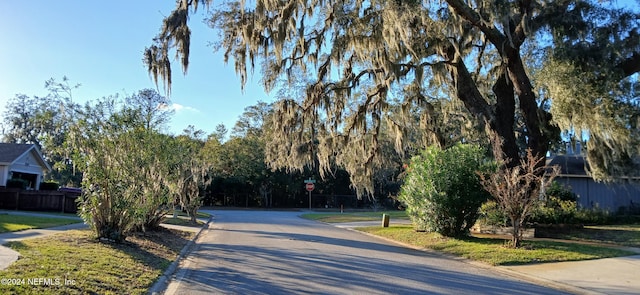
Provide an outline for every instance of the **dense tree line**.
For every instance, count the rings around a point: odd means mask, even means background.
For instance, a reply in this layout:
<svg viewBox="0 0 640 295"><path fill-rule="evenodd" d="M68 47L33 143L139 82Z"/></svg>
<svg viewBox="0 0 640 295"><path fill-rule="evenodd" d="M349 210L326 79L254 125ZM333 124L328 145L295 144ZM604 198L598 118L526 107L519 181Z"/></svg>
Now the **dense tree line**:
<svg viewBox="0 0 640 295"><path fill-rule="evenodd" d="M364 201L356 199L349 175L342 167L335 167L328 178L320 180L318 168L310 166L300 171L273 168L268 163L269 137L272 133L273 105L262 102L247 107L230 131L223 125L218 125L213 133L208 135L192 126L176 137L163 133L173 113L169 109L170 101L154 90L145 89L126 97L110 96L82 105L75 103L72 96L73 89L81 85L71 86L66 76L60 84L52 79L45 84L51 93L45 97L33 97L18 95L9 101L3 124L8 127L3 133L3 142L34 143L40 148L54 169L47 178L64 186L92 188L99 187L137 188L118 206L125 208L135 205L148 208L140 212L143 223L132 227L140 229L156 227L171 202L180 203L185 210L202 206L277 207L309 207L308 199L303 180L310 178L317 179L312 207L353 207L373 205L368 201L392 205L393 201L389 197L395 195L400 186L398 175L401 171L402 162L398 157L390 156L390 166L380 170L376 186L376 196ZM121 172L97 171L110 168ZM200 185L183 181L195 179ZM155 186L137 185L149 182ZM188 199L188 191L195 197Z"/></svg>
<svg viewBox="0 0 640 295"><path fill-rule="evenodd" d="M272 132L273 104L258 102L258 104L247 107L231 130L230 135L226 137L227 127L219 125L214 133L208 136L204 144L203 153L212 165L212 183L207 188L206 205L276 207L309 207L303 180L310 178L317 179L315 194L312 207L337 207L341 205L350 207L361 206L362 202L355 199L355 192L351 186L350 175L341 167L335 167L330 176L325 179L320 179L317 167L308 166L300 170L291 170L274 168L269 164L270 144ZM400 187L398 177L402 163L398 162L388 168L388 175L380 175L376 197L370 201L393 203L388 197L394 195Z"/></svg>

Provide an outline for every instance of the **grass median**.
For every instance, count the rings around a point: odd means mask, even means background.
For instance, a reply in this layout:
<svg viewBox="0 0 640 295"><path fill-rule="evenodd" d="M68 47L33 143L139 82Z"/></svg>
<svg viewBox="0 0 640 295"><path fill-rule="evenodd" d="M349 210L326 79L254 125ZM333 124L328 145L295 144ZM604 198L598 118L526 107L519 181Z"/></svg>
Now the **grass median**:
<svg viewBox="0 0 640 295"><path fill-rule="evenodd" d="M637 246L640 239L640 225L632 226L626 226L591 228L585 231L575 232L558 237L569 241L546 239L525 240L522 248L514 249L507 246L508 240L503 237L489 236L474 236L459 238L450 238L434 233L416 232L411 225L393 225L387 228L379 227L364 227L357 230L403 243L418 248L429 249L494 265L514 265L534 263L586 260L633 255L633 253L618 246ZM385 212L321 213L303 214L302 218L334 223L381 220L382 214L389 214L392 219L406 219L406 213L399 211ZM589 244L594 241L601 244Z"/></svg>
<svg viewBox="0 0 640 295"><path fill-rule="evenodd" d="M516 265L534 263L586 260L633 255L633 252L609 246L593 245L575 242L568 242L545 240L525 240L521 248L516 249L506 246L507 240L503 238L480 237L449 238L435 233L417 232L409 225L399 225L386 228L374 227L358 228L358 230L414 246L414 247L430 249L494 265Z"/></svg>
<svg viewBox="0 0 640 295"><path fill-rule="evenodd" d="M609 225L585 226L582 228L571 228L556 232L546 232L545 235L551 238L600 243L611 244L632 247L640 248L640 224L629 224L625 225Z"/></svg>
<svg viewBox="0 0 640 295"><path fill-rule="evenodd" d="M97 242L90 230L73 230L49 236L7 243L6 245L21 254L21 258L6 269L0 272L0 278L4 279L0 287L0 294L145 294L155 281L176 258L181 250L193 237L195 233L164 229L157 231L136 234L128 237L124 243Z"/></svg>

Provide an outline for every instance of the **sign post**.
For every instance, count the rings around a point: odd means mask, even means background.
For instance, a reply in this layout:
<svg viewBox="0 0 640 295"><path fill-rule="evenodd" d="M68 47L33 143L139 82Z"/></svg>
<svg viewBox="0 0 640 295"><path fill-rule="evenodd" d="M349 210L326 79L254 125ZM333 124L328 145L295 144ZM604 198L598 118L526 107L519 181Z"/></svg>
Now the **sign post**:
<svg viewBox="0 0 640 295"><path fill-rule="evenodd" d="M309 210L313 209L312 208L312 201L311 196L312 192L315 188L315 183L316 181L310 177L308 180L304 180L305 185L305 189L308 191L309 197Z"/></svg>

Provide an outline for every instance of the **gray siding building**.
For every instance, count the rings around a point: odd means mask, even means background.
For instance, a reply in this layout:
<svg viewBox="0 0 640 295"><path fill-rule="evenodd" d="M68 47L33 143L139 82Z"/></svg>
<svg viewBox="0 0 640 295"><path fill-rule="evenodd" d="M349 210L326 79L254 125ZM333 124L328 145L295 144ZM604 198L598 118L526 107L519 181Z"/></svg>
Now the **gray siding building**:
<svg viewBox="0 0 640 295"><path fill-rule="evenodd" d="M578 203L580 207L589 209L594 208L600 208L612 212L616 212L634 207L636 208L640 207L640 178L636 177L619 178L614 181L609 183L597 182L590 177L587 172L587 165L584 156L580 155L557 155L550 158L547 162L548 165L557 165L561 167L561 173L556 180L559 183L572 190L578 197Z"/></svg>

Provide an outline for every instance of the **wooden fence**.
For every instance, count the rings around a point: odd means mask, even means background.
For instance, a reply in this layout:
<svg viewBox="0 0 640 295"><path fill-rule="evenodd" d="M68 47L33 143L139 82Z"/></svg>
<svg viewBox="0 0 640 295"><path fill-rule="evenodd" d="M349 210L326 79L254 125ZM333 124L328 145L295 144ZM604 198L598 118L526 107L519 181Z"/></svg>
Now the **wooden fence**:
<svg viewBox="0 0 640 295"><path fill-rule="evenodd" d="M36 211L55 211L65 213L77 213L78 209L76 200L79 196L79 194L72 192L50 191L33 191L13 189L4 189L0 188L0 209Z"/></svg>

